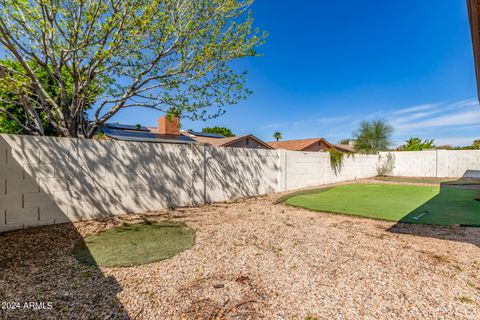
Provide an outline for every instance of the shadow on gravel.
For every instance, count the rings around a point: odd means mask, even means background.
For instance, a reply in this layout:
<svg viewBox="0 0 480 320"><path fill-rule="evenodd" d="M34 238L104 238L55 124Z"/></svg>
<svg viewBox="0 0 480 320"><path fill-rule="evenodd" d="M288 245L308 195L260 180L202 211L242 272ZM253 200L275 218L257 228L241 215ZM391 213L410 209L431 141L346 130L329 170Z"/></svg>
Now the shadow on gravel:
<svg viewBox="0 0 480 320"><path fill-rule="evenodd" d="M121 302L117 299L117 295L122 289L115 279L104 275L98 265L87 265L79 262L72 256L72 248L83 239L71 223L28 229L0 234L0 304L0 319L130 319Z"/></svg>
<svg viewBox="0 0 480 320"><path fill-rule="evenodd" d="M415 225L417 224L397 223L386 231L399 234L406 234L429 238L439 239L453 241L467 243L480 247L480 228L471 227L451 226Z"/></svg>

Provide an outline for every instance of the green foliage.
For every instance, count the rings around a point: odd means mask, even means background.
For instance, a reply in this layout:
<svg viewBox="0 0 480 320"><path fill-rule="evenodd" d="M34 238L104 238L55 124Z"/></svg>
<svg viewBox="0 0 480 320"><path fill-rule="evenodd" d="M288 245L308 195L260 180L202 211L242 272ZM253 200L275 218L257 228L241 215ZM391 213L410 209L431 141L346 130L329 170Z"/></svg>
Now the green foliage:
<svg viewBox="0 0 480 320"><path fill-rule="evenodd" d="M476 150L480 149L480 139L477 139L476 141L475 139L470 147L471 149L475 149Z"/></svg>
<svg viewBox="0 0 480 320"><path fill-rule="evenodd" d="M341 140L340 139L339 144L349 145L348 144L350 143L351 139L347 138L345 138Z"/></svg>
<svg viewBox="0 0 480 320"><path fill-rule="evenodd" d="M231 137L235 136L233 132L228 128L224 127L215 126L213 127L207 127L203 128L201 132L206 133L216 134L220 134L226 137Z"/></svg>
<svg viewBox="0 0 480 320"><path fill-rule="evenodd" d="M378 159L378 164L376 169L377 171L377 176L382 177L387 176L393 174L393 171L395 167L395 158L394 154L390 153L387 153L385 157L384 157L379 154Z"/></svg>
<svg viewBox="0 0 480 320"><path fill-rule="evenodd" d="M391 136L393 131L393 127L389 125L386 121L382 120L374 120L370 121L364 121L360 123L360 127L354 134L356 142L355 146L355 150L360 153L370 154L374 154L380 151L387 150L392 143Z"/></svg>
<svg viewBox="0 0 480 320"><path fill-rule="evenodd" d="M433 139L429 140L427 139L423 140L417 137L413 137L409 139L407 139L405 144L400 147L399 150L406 151L420 151L435 148L434 141Z"/></svg>
<svg viewBox="0 0 480 320"><path fill-rule="evenodd" d="M273 138L278 142L281 138L282 140L282 136L281 132L276 131L275 133L274 131Z"/></svg>
<svg viewBox="0 0 480 320"><path fill-rule="evenodd" d="M244 99L251 93L245 86L246 73L237 71L230 67L232 61L257 55L256 48L264 42L266 35L253 27L253 20L249 9L254 0L231 0L177 1L171 0L105 1L101 0L81 1L60 0L56 1L29 1L5 0L0 3L2 17L0 27L0 51L18 64L19 70L4 65L0 72L8 74L7 80L0 82L0 91L8 92L12 90L11 79L18 75L38 99L32 101L32 115L40 110L54 117L48 121L64 136L77 136L80 131L87 137L92 137L101 125L125 108L147 108L162 111L169 115L179 115L195 120L203 120L223 115L226 106L235 104ZM85 110L90 106L95 84L100 85L102 94L96 98L94 115L87 121ZM45 70L51 82L45 84L29 63L33 62ZM26 122L30 131L42 134L39 123ZM64 71L70 75L70 81L63 76Z"/></svg>
<svg viewBox="0 0 480 320"><path fill-rule="evenodd" d="M337 174L342 170L344 158L345 155L349 156L353 156L353 154L351 153L347 153L341 152L333 148L326 150L329 152L330 158L330 164L336 175Z"/></svg>
<svg viewBox="0 0 480 320"><path fill-rule="evenodd" d="M2 60L0 63L0 70L8 69L11 72L3 72L0 82L0 133L23 134L37 133L28 131L29 123L37 121L39 125L39 130L48 135L55 134L55 130L49 123L47 114L41 108L37 113L38 118L30 111L33 107L31 101L38 99L35 95L32 89L32 85L28 78L21 74L21 68L19 64L10 60ZM51 82L46 71L35 63L29 62L31 68L51 95L55 96L56 92L55 87L51 86ZM67 78L67 82L71 83L71 78Z"/></svg>
<svg viewBox="0 0 480 320"><path fill-rule="evenodd" d="M100 131L99 131L95 134L94 138L97 139L107 139L107 136L105 135L106 134Z"/></svg>
<svg viewBox="0 0 480 320"><path fill-rule="evenodd" d="M330 163L332 168L336 173L340 171L343 165L343 153L340 152L335 149L328 149L328 150L330 157Z"/></svg>
<svg viewBox="0 0 480 320"><path fill-rule="evenodd" d="M472 144L470 146L460 147L454 147L450 145L437 146L436 148L438 149L457 150L479 150L480 148L480 139L476 139L478 140L474 140Z"/></svg>
<svg viewBox="0 0 480 320"><path fill-rule="evenodd" d="M3 71L3 76L0 80L0 133L50 135L61 135L57 127L61 120L61 116L57 113L53 113L42 107L42 101L35 92L34 86L31 80L22 73L22 68L20 63L10 60L2 60L0 63L0 72ZM61 92L51 74L46 69L35 62L28 62L29 67L49 96L56 101L60 101ZM72 102L73 96L73 79L70 73L65 69L60 72L65 88L65 99ZM94 85L91 93L91 97L84 109L89 109L95 98L101 91L98 86Z"/></svg>

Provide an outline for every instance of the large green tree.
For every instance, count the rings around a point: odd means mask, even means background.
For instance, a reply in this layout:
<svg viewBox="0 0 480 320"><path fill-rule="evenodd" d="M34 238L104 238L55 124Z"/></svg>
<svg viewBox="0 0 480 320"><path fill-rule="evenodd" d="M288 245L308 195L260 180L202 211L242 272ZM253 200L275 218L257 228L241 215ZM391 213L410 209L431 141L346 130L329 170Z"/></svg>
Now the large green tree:
<svg viewBox="0 0 480 320"><path fill-rule="evenodd" d="M201 132L205 133L218 134L222 135L226 137L231 137L235 136L231 129L224 127L215 126L213 127L206 127L201 130Z"/></svg>
<svg viewBox="0 0 480 320"><path fill-rule="evenodd" d="M387 150L392 143L391 137L393 132L393 127L384 120L374 120L370 121L365 121L361 122L358 130L353 134L356 142L355 145L355 150L360 153L372 154L376 153L380 151Z"/></svg>
<svg viewBox="0 0 480 320"><path fill-rule="evenodd" d="M46 135L59 135L60 133L50 122L60 123L60 118L55 114L50 114L51 122L49 116L42 107L42 103L39 101L31 82L28 77L21 75L21 67L19 63L11 60L4 60L0 62L0 72L3 65L8 70L14 70L17 72L6 71L0 79L0 133L8 133ZM29 66L34 72L36 76L50 96L56 101L60 100L59 88L46 70L34 62L28 62ZM72 90L73 80L68 72L64 70L61 73L67 89L67 99L72 100ZM92 93L91 99L86 108L89 108L94 101L95 97L100 93L98 86L94 86L95 89Z"/></svg>
<svg viewBox="0 0 480 320"><path fill-rule="evenodd" d="M125 0L119 1L89 0L1 0L0 5L0 49L19 64L19 70L3 65L0 69L3 80L0 84L0 90L7 91L12 89L12 82L22 78L21 85L31 87L34 97L28 96L32 118L39 118L38 109L44 112L50 125L63 136L93 136L101 125L125 108L144 107L195 119L205 119L221 115L227 105L235 104L250 93L245 86L245 73L233 70L229 65L232 60L256 55L255 48L264 41L265 35L253 29L251 15L247 12L253 0L203 0L199 1L183 0ZM58 89L58 100L51 94L39 78L31 63L45 70ZM97 97L91 117L87 122L85 111L90 104L95 85L99 85L103 94ZM31 121L27 125L33 134L43 134L38 121ZM71 87L64 79L62 72L68 72L72 80ZM24 108L18 101L5 98L3 103L12 103ZM0 110L14 122L15 115Z"/></svg>
<svg viewBox="0 0 480 320"><path fill-rule="evenodd" d="M400 147L399 149L403 151L421 151L423 150L435 148L434 141L433 139L429 140L427 139L423 140L417 137L413 137L407 140L406 140L405 144Z"/></svg>

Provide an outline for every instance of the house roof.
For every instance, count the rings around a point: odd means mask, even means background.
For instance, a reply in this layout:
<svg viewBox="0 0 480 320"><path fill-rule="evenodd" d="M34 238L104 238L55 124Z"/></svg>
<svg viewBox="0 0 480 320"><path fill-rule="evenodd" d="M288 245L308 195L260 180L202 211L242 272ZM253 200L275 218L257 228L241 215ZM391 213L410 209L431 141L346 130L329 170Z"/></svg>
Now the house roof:
<svg viewBox="0 0 480 320"><path fill-rule="evenodd" d="M188 133L193 134L191 135L202 137L219 138L225 138L225 136L220 134L207 133L201 132L197 132L192 130L188 130Z"/></svg>
<svg viewBox="0 0 480 320"><path fill-rule="evenodd" d="M108 127L109 128L123 130L144 131L147 132L150 130L148 128L140 125L132 125L116 123L108 123L104 125Z"/></svg>
<svg viewBox="0 0 480 320"><path fill-rule="evenodd" d="M323 142L324 143L330 148L334 148L334 146L324 139L322 138L310 138L312 139L291 140L268 142L268 143L272 148L277 149L284 149L294 151L301 151L315 143L319 142Z"/></svg>
<svg viewBox="0 0 480 320"><path fill-rule="evenodd" d="M210 144L217 147L225 147L230 145L243 139L248 138L254 140L268 149L273 149L271 146L256 137L252 135L246 135L242 136L238 136L230 137L218 138L199 136L194 137L195 140L199 142Z"/></svg>
<svg viewBox="0 0 480 320"><path fill-rule="evenodd" d="M480 0L467 0L468 11L470 24L473 51L474 55L475 68L477 83L477 92L480 100Z"/></svg>
<svg viewBox="0 0 480 320"><path fill-rule="evenodd" d="M144 142L169 143L177 143L184 144L193 143L196 141L188 136L180 135L172 135L160 134L156 132L148 131L148 129L144 127L136 128L131 128L129 125L107 124L101 127L101 131L108 137L117 140L129 141Z"/></svg>
<svg viewBox="0 0 480 320"><path fill-rule="evenodd" d="M354 146L352 146L348 144L333 144L334 147L338 150L344 152L354 152L355 150Z"/></svg>

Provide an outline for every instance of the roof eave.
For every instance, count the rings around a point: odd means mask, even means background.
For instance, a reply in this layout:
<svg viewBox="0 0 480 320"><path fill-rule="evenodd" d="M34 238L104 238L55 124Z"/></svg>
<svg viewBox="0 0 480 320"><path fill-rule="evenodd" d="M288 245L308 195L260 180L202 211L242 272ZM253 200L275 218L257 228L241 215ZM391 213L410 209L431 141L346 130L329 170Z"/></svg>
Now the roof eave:
<svg viewBox="0 0 480 320"><path fill-rule="evenodd" d="M321 142L325 143L330 149L335 148L334 146L323 138L320 138L316 140L304 147L300 150L298 151L303 151L307 148L311 146L316 143Z"/></svg>
<svg viewBox="0 0 480 320"><path fill-rule="evenodd" d="M477 83L477 98L480 102L480 26L479 15L480 17L479 8L479 0L467 0L468 11L470 24L471 34L472 40L472 44L474 56L475 71Z"/></svg>
<svg viewBox="0 0 480 320"><path fill-rule="evenodd" d="M226 142L223 144L218 145L222 147L227 147L232 144L244 138L251 138L258 142L260 144L268 149L276 149L261 140L253 135L249 134L251 135L241 136L234 140Z"/></svg>

